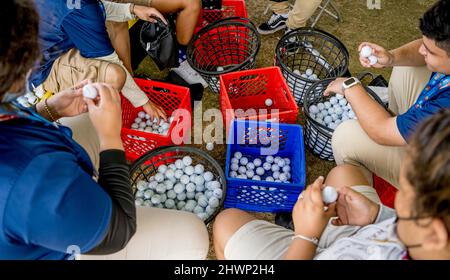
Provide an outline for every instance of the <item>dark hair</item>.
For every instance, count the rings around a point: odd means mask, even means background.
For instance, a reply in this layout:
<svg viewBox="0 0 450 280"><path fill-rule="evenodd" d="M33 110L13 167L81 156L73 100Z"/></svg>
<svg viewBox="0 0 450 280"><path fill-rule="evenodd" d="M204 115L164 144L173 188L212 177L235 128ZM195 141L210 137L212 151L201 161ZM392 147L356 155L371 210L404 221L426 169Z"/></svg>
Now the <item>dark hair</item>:
<svg viewBox="0 0 450 280"><path fill-rule="evenodd" d="M38 35L38 31L39 17L32 0L3 0L1 4L0 17L0 97L11 88L16 81L23 79L33 66L39 56Z"/></svg>
<svg viewBox="0 0 450 280"><path fill-rule="evenodd" d="M439 113L427 120L417 129L417 133L413 137L409 150L410 150L409 164L406 173L407 179L414 188L416 197L415 202L415 214L422 217L427 216L440 218L446 224L447 230L450 234L450 110L446 110Z"/></svg>
<svg viewBox="0 0 450 280"><path fill-rule="evenodd" d="M450 0L440 0L431 7L423 16L420 20L420 28L424 36L431 39L435 40L438 47L446 51L450 57Z"/></svg>

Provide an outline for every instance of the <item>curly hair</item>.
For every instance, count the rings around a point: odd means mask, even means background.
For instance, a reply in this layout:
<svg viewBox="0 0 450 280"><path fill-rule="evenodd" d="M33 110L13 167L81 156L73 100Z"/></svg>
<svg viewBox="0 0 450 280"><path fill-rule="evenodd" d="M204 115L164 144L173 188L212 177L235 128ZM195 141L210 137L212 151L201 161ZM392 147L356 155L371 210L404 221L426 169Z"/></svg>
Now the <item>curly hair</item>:
<svg viewBox="0 0 450 280"><path fill-rule="evenodd" d="M38 33L39 17L32 0L3 0L0 12L0 97L10 89L16 81L25 78L27 74L33 66L39 56Z"/></svg>
<svg viewBox="0 0 450 280"><path fill-rule="evenodd" d="M422 34L428 38L435 40L438 47L446 51L450 57L450 20L449 22L450 14L450 0L440 0L427 11L420 20L420 27Z"/></svg>
<svg viewBox="0 0 450 280"><path fill-rule="evenodd" d="M450 234L450 110L446 110L439 113L427 120L417 129L417 133L413 137L409 150L410 165L407 169L406 176L408 180L414 188L416 197L415 202L415 208L416 214L439 218L446 224L447 230Z"/></svg>

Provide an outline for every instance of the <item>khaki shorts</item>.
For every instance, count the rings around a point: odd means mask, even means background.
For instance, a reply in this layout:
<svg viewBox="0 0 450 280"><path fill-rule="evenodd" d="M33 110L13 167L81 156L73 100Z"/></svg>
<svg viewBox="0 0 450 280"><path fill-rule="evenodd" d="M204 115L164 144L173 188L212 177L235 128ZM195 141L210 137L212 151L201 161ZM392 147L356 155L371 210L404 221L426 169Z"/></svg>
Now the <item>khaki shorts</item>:
<svg viewBox="0 0 450 280"><path fill-rule="evenodd" d="M295 232L285 228L266 221L258 220L253 220L240 228L228 241L225 247L224 255L227 260L282 260L290 245ZM338 227L334 226L330 223L326 228L320 239L319 245L317 251L319 253L332 245L338 239L351 236L358 231L361 227L353 226L344 226ZM369 186L354 186L352 189L362 194L374 202L379 204L380 200L374 188Z"/></svg>
<svg viewBox="0 0 450 280"><path fill-rule="evenodd" d="M55 61L49 75L42 85L45 90L50 92L57 93L66 89L73 87L80 82L87 79L91 79L94 82L99 82L101 83L106 81L106 71L111 62L94 59L84 58L77 49L71 49Z"/></svg>
<svg viewBox="0 0 450 280"><path fill-rule="evenodd" d="M96 59L90 59L82 57L79 51L75 49L71 49L55 61L49 75L42 85L43 89L50 92L57 93L73 87L84 80L89 79L93 82L98 82L102 83L106 81L106 71L111 62L104 61ZM74 117L60 119L61 124L70 128L73 133L73 139L85 149L89 156L96 170L98 170L99 164L100 143L95 129L89 118L88 114L84 114Z"/></svg>

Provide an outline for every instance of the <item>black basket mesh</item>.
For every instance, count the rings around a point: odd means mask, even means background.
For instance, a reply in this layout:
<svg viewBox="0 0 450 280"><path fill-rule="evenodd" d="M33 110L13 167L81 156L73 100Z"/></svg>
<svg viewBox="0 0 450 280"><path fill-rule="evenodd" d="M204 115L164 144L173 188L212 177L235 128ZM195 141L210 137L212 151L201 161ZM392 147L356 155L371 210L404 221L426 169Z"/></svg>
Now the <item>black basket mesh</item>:
<svg viewBox="0 0 450 280"><path fill-rule="evenodd" d="M181 159L185 156L190 156L193 160L192 165L202 164L205 168L205 171L209 171L213 174L215 179L221 183L223 192L223 196L218 207L214 213L206 219L205 223L207 224L215 218L223 206L226 193L226 178L222 168L215 159L203 151L192 147L184 146L175 146L171 147L160 147L144 155L132 165L130 172L132 185L134 193L136 192L136 185L138 181L143 180L148 182L152 176L159 172L157 170L160 165L164 164L168 165L174 163L177 159Z"/></svg>
<svg viewBox="0 0 450 280"><path fill-rule="evenodd" d="M234 17L217 21L200 30L191 41L187 50L187 60L191 67L201 75L209 85L214 93L220 93L220 88L219 75L242 70L246 70L254 68L256 64L256 56L260 47L260 39L256 28L253 23L247 19Z"/></svg>
<svg viewBox="0 0 450 280"><path fill-rule="evenodd" d="M319 80L343 76L348 73L349 59L349 54L344 44L332 35L320 30L308 28L301 28L290 32L281 38L276 48L276 64L280 67L293 94L295 99L299 104L303 103L304 94L312 84L318 81L302 76L307 69L311 69Z"/></svg>
<svg viewBox="0 0 450 280"><path fill-rule="evenodd" d="M330 83L336 79L330 78L317 82L310 87L305 94L304 98L303 111L306 117L305 133L305 145L312 153L320 158L321 160L334 161L334 159L331 142L334 130L318 122L312 118L309 112L309 106L325 102L329 100L331 96L325 97L323 93ZM375 101L385 108L385 106L380 98L373 91L366 87L366 90Z"/></svg>

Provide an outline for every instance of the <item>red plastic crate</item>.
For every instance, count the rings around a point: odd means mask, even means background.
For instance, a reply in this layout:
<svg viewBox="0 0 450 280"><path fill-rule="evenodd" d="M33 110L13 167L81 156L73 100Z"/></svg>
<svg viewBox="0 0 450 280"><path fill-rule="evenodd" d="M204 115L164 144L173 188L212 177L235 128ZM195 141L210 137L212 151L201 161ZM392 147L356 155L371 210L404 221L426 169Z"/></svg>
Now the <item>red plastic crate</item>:
<svg viewBox="0 0 450 280"><path fill-rule="evenodd" d="M220 102L225 126L228 126L233 119L263 120L265 119L282 123L295 124L298 116L298 107L282 74L278 66L225 74L220 76ZM266 99L271 99L274 103L269 107L265 105ZM279 113L269 113L274 109L278 109ZM260 112L261 109L266 109L268 113ZM237 112L236 109L242 109L244 112ZM247 110L255 109L255 113Z"/></svg>
<svg viewBox="0 0 450 280"><path fill-rule="evenodd" d="M195 30L196 34L200 29L217 20L232 17L240 17L247 18L248 14L244 0L222 0L222 9L218 10L202 9Z"/></svg>
<svg viewBox="0 0 450 280"><path fill-rule="evenodd" d="M379 196L382 203L387 206L391 208L394 208L397 189L393 186L381 178L375 175L373 177L374 186Z"/></svg>
<svg viewBox="0 0 450 280"><path fill-rule="evenodd" d="M125 150L127 159L132 162L151 150L163 146L174 145L182 145L190 136L192 108L191 107L190 90L186 88L170 84L142 79L135 79L137 84L147 95L152 102L161 106L165 111L168 117L173 116L174 120L169 130L168 135L160 135L131 129L131 126L140 111L144 111L142 107L135 108L127 99L122 96L122 118L123 126L121 135Z"/></svg>

